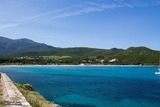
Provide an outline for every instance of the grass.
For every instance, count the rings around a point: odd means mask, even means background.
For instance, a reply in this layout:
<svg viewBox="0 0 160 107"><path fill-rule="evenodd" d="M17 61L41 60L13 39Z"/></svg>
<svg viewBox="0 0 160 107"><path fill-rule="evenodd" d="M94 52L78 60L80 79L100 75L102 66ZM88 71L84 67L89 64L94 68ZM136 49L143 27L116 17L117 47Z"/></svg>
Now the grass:
<svg viewBox="0 0 160 107"><path fill-rule="evenodd" d="M30 103L32 107L53 107L52 103L49 103L45 98L35 91L34 91L33 87L29 84L23 84L23 85L16 83L14 83L20 91L24 96L29 103Z"/></svg>
<svg viewBox="0 0 160 107"><path fill-rule="evenodd" d="M0 107L4 107L3 96L2 85L0 81Z"/></svg>
<svg viewBox="0 0 160 107"><path fill-rule="evenodd" d="M58 60L61 59L72 58L71 56L43 56L43 58L46 58Z"/></svg>

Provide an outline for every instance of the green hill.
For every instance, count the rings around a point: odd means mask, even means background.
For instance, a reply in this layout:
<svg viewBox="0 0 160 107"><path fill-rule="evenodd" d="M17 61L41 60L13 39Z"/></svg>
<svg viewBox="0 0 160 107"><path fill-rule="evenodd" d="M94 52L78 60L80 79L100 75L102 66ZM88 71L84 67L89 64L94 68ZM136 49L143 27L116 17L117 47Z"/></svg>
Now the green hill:
<svg viewBox="0 0 160 107"><path fill-rule="evenodd" d="M114 58L118 59L118 63L121 64L126 64L129 65L127 64L131 65L129 64L137 65L141 64L148 65L158 65L159 61L158 63L160 56L160 51L155 51L145 47L131 47L126 50L115 52L109 51L111 52L106 53L105 58L106 59L110 59Z"/></svg>
<svg viewBox="0 0 160 107"><path fill-rule="evenodd" d="M6 57L6 58L10 58L10 62L14 63L27 64L82 64L80 63L89 64L105 64L132 65L159 65L160 51L151 50L151 49L144 47L131 47L127 49L126 50L122 49L113 48L109 50L102 49L88 48L60 48L55 50L36 52L29 52L25 53L17 54L10 56ZM0 63L4 63L5 62L5 57L1 58Z"/></svg>
<svg viewBox="0 0 160 107"><path fill-rule="evenodd" d="M109 49L100 49L83 47L67 48L57 48L40 43L37 43L31 40L27 39L22 39L14 40L2 37L0 37L0 64L79 64L83 63L84 64L105 64L134 65L159 65L160 51L153 50L146 47L131 47L127 49L119 49L115 48Z"/></svg>

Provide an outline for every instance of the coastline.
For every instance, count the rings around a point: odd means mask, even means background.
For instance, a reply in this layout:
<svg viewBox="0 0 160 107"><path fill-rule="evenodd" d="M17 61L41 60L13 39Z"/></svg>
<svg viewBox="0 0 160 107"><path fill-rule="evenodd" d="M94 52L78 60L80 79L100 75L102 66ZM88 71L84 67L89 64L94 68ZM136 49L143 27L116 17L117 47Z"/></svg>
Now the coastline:
<svg viewBox="0 0 160 107"><path fill-rule="evenodd" d="M33 88L32 85L28 84L21 84L13 82L7 75L8 74L2 73L0 71L0 86L1 84L0 88L1 92L0 99L0 106L4 105L4 107L8 105L10 106L8 107L31 107L36 105L38 105L38 106L39 107L61 107L61 106L52 102L48 101ZM39 105L37 104L40 104L41 102L41 105ZM34 100L34 104L33 102ZM14 105L16 106L13 106Z"/></svg>
<svg viewBox="0 0 160 107"><path fill-rule="evenodd" d="M0 65L0 67L157 67L157 65L96 65L93 64L89 65Z"/></svg>
<svg viewBox="0 0 160 107"><path fill-rule="evenodd" d="M100 78L101 81L101 78L103 78L103 77L99 77L97 78L97 75L96 78L98 79L93 81L93 87L95 87L95 81L99 80L99 78ZM56 92L54 92L52 96L54 96L54 98L53 99L56 101L57 100L56 98L58 98L60 96L56 95L56 97L54 95ZM116 74L113 72L111 76L113 76L113 78L116 78L116 76L120 76ZM57 85L57 86L52 86L53 87L53 91L55 87L60 86L61 87L61 85ZM76 77L74 77L75 79L72 80L79 80L79 78L77 78L77 76ZM86 76L90 78L95 78L93 76ZM107 79L102 79L102 83L105 83L103 82L104 80L108 81ZM47 92L49 92L49 95L50 95L50 91L51 91L51 89L47 90ZM88 84L85 85L88 86L92 83L88 82ZM122 83L124 85L124 87L126 86L123 83L124 83L124 81L121 82L119 83ZM123 72L122 73L118 71L119 73L118 74L122 74L123 75ZM48 83L52 83L50 81L53 81L49 79L49 82ZM148 73L147 71L144 71L144 75L145 73ZM59 82L61 84L61 83L66 83L61 81ZM65 80L64 81L66 81L66 80L71 80L68 78ZM66 77L70 77L67 74ZM139 74L136 72L135 75ZM90 69L90 71L92 71L93 69ZM84 81L84 84L85 84L86 80ZM129 79L132 75L129 76ZM112 83L115 84L115 81ZM45 91L47 88L44 88ZM112 70L116 70L116 69L112 69ZM26 75L25 77L29 77ZM139 85L139 81L136 82L137 83L138 82ZM44 86L40 84L40 86ZM134 70L136 69L133 67ZM62 85L63 86L65 87L65 85ZM4 68L4 69L7 69L7 68ZM130 73L133 74L133 72ZM142 75L142 77L145 77ZM33 78L36 78L33 76ZM50 77L53 78L53 76ZM119 78L119 79L122 79L122 78ZM126 78L124 79L126 81ZM135 79L132 80L135 81ZM102 87L104 84L102 84ZM79 87L76 88L79 89ZM61 91L61 92L64 92L64 91ZM95 91L92 92L95 93ZM65 97L62 97L62 98L65 98ZM97 73L94 74L97 74L99 71ZM34 67L32 69L34 69ZM99 73L100 75L101 73ZM102 75L104 74L102 73ZM55 83L53 83L54 85ZM81 82L80 84L82 84ZM68 89L70 89L70 87ZM48 78L48 75L47 75ZM74 75L71 75L74 76ZM68 84L65 84L68 85ZM105 92L108 93L108 92ZM82 70L83 71L83 69ZM149 73L151 73L149 72ZM138 76L139 77L139 75ZM90 79L89 80L90 81ZM42 82L42 83L44 83ZM56 83L57 84L57 82ZM76 83L78 83L76 82ZM67 90L65 89L65 90ZM89 91L91 91L89 90ZM69 92L71 92L69 91ZM44 95L46 95L44 94ZM71 97L73 97L71 96ZM86 98L84 97L84 98ZM51 100L53 100L51 99ZM107 67L106 67L107 68ZM10 69L10 68L9 68ZM15 68L16 69L16 68ZM35 68L36 69L36 68ZM123 69L123 68L122 68ZM130 69L130 68L129 68ZM149 68L150 69L150 68ZM103 70L103 69L102 69ZM111 71L112 72L112 71ZM67 73L67 72L66 72ZM73 72L74 73L74 72ZM90 72L89 72L90 73ZM92 73L92 72L91 72ZM140 73L141 74L141 73ZM108 74L107 74L108 75ZM64 76L64 75L63 75ZM149 76L150 76L150 75ZM134 77L134 76L133 76ZM58 77L59 78L59 77ZM81 78L81 77L80 77ZM132 79L132 78L131 79ZM136 78L137 79L137 78ZM117 82L117 81L116 81ZM141 82L141 81L140 81ZM46 83L45 84L46 84ZM81 86L80 86L81 87ZM92 86L91 86L92 87ZM96 88L97 89L97 88ZM123 88L122 88L123 89ZM99 94L99 93L98 93ZM55 98L55 99L54 99ZM88 100L87 100L88 101ZM103 104L103 103L102 104Z"/></svg>

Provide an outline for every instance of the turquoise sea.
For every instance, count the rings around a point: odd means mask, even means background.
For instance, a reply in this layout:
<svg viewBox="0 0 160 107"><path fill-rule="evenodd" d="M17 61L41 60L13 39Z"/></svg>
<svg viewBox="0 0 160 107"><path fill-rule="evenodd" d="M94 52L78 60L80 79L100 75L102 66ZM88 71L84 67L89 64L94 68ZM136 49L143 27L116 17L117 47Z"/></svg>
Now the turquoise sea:
<svg viewBox="0 0 160 107"><path fill-rule="evenodd" d="M160 107L160 76L154 74L155 71L159 71L157 67L133 67L125 66L127 67L117 66L98 66L100 67L92 66L42 66L40 67L0 67L0 71L6 73L14 81L20 83L28 83L32 84L34 88L48 100L59 104L65 107Z"/></svg>

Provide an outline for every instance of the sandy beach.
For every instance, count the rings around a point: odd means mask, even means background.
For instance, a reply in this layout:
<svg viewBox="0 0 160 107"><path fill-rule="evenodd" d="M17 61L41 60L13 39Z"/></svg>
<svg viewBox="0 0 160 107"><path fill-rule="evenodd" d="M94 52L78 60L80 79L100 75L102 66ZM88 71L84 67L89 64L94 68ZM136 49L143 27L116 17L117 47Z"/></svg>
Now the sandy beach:
<svg viewBox="0 0 160 107"><path fill-rule="evenodd" d="M149 67L154 67L157 65L0 65L0 67L91 67L89 66L94 67L142 67L140 66Z"/></svg>

